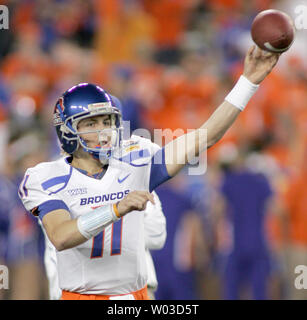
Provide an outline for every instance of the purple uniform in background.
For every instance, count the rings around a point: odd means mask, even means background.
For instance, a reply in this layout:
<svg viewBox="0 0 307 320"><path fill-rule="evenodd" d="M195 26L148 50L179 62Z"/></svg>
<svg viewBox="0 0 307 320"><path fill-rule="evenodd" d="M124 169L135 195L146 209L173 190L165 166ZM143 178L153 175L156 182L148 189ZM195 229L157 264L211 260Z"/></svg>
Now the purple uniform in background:
<svg viewBox="0 0 307 320"><path fill-rule="evenodd" d="M21 181L20 177L16 176L14 181L11 197L13 204L10 211L10 227L8 233L8 239L6 259L9 264L16 264L26 260L33 260L35 259L43 263L44 241L43 234L40 227L39 227L35 218L27 213L18 196L18 187Z"/></svg>
<svg viewBox="0 0 307 320"><path fill-rule="evenodd" d="M227 202L227 216L232 227L233 239L232 250L227 258L225 271L224 290L224 299L238 299L240 290L245 283L251 288L253 299L267 299L267 284L270 268L270 256L265 231L266 202L272 193L268 180L263 175L241 170L240 172L226 172L222 187L222 192Z"/></svg>
<svg viewBox="0 0 307 320"><path fill-rule="evenodd" d="M167 236L165 245L163 249L152 251L152 255L155 263L156 271L158 282L158 288L155 294L157 300L182 300L198 299L195 276L195 272L189 263L189 251L185 250L186 240L182 224L184 218L189 211L193 210L193 206L189 198L186 194L180 193L172 188L170 183L159 187L156 191L159 196L165 216L167 220Z"/></svg>
<svg viewBox="0 0 307 320"><path fill-rule="evenodd" d="M0 262L6 262L8 244L10 224L10 213L14 205L14 189L12 183L8 179L3 176L0 176L0 200L1 204L0 209Z"/></svg>

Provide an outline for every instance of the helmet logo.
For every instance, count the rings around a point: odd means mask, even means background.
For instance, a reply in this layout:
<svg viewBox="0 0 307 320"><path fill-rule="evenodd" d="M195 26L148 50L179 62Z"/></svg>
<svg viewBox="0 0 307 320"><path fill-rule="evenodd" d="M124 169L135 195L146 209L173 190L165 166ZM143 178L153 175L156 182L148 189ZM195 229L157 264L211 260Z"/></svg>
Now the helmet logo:
<svg viewBox="0 0 307 320"><path fill-rule="evenodd" d="M64 108L62 109L63 105L63 98L60 98L55 106L54 112L53 115L53 125L55 126L62 125L63 123L63 121L60 114L60 110L57 108L58 104L59 104L62 110L63 111ZM61 104L60 102L61 100Z"/></svg>
<svg viewBox="0 0 307 320"><path fill-rule="evenodd" d="M53 115L53 122L54 126L62 125L63 123L62 119L61 118L60 114L58 110L56 110L56 111Z"/></svg>

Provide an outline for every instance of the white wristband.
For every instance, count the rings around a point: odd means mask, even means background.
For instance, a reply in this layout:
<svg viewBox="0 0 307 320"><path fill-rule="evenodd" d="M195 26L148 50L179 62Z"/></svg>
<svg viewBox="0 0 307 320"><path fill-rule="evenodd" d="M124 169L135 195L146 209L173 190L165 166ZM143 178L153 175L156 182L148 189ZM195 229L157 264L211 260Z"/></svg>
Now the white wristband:
<svg viewBox="0 0 307 320"><path fill-rule="evenodd" d="M241 75L237 83L226 97L225 100L233 105L242 111L243 111L249 101L259 87L259 85L254 84L248 80L245 76Z"/></svg>
<svg viewBox="0 0 307 320"><path fill-rule="evenodd" d="M77 224L79 231L86 239L90 239L90 238L95 236L105 229L109 225L114 222L120 219L114 214L113 205L106 205L101 207L100 207L84 214L77 219Z"/></svg>

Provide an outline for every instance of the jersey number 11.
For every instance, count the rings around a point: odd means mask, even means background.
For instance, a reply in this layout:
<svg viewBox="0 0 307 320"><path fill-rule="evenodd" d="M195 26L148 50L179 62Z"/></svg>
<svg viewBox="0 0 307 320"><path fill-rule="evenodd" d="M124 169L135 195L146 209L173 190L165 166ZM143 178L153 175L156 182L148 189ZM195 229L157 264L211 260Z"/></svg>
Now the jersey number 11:
<svg viewBox="0 0 307 320"><path fill-rule="evenodd" d="M112 224L111 235L111 241L110 254L111 256L116 255L120 255L121 253L122 232L123 218L121 218L121 220ZM103 231L93 238L93 241L91 253L91 259L95 258L99 258L103 257L104 249L104 244L105 230Z"/></svg>

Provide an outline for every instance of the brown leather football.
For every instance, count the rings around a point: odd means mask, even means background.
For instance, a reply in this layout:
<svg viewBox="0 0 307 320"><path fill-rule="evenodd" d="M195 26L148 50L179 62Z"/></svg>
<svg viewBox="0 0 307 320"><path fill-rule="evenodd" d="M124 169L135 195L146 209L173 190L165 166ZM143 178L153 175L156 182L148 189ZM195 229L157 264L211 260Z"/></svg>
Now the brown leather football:
<svg viewBox="0 0 307 320"><path fill-rule="evenodd" d="M294 40L295 30L293 21L290 16L283 12L275 9L271 9L260 12L255 18L252 24L251 31L252 38L255 43L262 49L271 52L280 53L284 52L290 48Z"/></svg>

